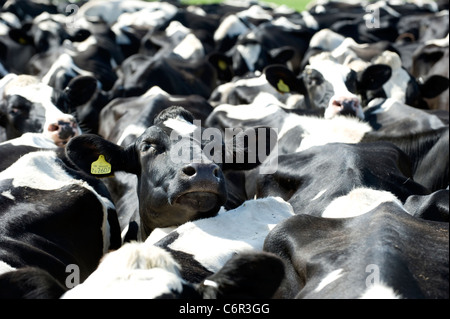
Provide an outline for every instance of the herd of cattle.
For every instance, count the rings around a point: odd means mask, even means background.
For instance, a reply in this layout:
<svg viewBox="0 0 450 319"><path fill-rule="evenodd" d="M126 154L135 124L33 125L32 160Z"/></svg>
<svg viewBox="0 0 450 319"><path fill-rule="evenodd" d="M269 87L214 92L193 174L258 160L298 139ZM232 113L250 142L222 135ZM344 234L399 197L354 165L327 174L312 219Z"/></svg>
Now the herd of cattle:
<svg viewBox="0 0 450 319"><path fill-rule="evenodd" d="M449 1L315 1L303 13L254 1L232 1L219 4L188 6L175 1L82 1L74 3L0 0L0 298L449 298ZM188 160L175 161L173 150L189 152Z"/></svg>

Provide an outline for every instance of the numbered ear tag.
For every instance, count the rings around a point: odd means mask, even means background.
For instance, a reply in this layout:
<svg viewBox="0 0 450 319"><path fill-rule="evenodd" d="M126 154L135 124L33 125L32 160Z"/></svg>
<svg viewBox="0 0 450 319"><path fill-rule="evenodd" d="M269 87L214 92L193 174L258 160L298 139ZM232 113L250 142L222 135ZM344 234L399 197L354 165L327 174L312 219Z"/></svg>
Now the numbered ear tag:
<svg viewBox="0 0 450 319"><path fill-rule="evenodd" d="M218 68L219 66L220 70L225 71L227 68L227 63L225 61L221 60L218 61Z"/></svg>
<svg viewBox="0 0 450 319"><path fill-rule="evenodd" d="M277 85L278 90L283 93L289 93L290 91L290 89L288 85L286 85L282 79L280 79Z"/></svg>
<svg viewBox="0 0 450 319"><path fill-rule="evenodd" d="M93 162L91 165L91 174L98 175L102 175L111 173L111 164L108 163L105 159L103 155L100 155L97 161Z"/></svg>

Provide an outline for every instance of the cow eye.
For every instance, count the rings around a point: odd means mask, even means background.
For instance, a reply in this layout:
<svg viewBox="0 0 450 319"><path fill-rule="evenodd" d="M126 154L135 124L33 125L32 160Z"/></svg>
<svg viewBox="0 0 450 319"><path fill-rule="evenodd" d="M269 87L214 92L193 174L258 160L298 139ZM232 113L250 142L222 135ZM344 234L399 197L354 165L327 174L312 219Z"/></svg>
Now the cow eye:
<svg viewBox="0 0 450 319"><path fill-rule="evenodd" d="M153 151L158 151L160 150L160 146L157 144L153 142L143 142L140 147L140 151L144 153L146 152Z"/></svg>
<svg viewBox="0 0 450 319"><path fill-rule="evenodd" d="M154 144L148 143L142 143L140 149L141 152L147 152L151 149L154 148Z"/></svg>
<svg viewBox="0 0 450 319"><path fill-rule="evenodd" d="M320 77L315 76L311 76L310 78L309 76L308 83L311 87L312 86L320 85L322 82Z"/></svg>

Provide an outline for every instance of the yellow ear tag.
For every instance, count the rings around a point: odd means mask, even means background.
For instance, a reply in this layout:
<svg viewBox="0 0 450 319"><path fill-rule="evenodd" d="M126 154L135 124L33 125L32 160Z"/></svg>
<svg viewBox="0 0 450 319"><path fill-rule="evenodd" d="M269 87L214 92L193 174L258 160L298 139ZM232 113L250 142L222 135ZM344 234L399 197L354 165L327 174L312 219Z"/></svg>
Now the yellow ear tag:
<svg viewBox="0 0 450 319"><path fill-rule="evenodd" d="M103 155L100 155L97 161L93 162L91 165L91 174L98 175L108 174L111 173L111 166L105 159Z"/></svg>
<svg viewBox="0 0 450 319"><path fill-rule="evenodd" d="M26 38L20 37L18 40L20 44L24 45L28 42L24 39Z"/></svg>
<svg viewBox="0 0 450 319"><path fill-rule="evenodd" d="M218 68L219 66L220 70L225 71L227 68L227 63L225 61L221 60L218 61Z"/></svg>
<svg viewBox="0 0 450 319"><path fill-rule="evenodd" d="M286 85L282 79L280 79L277 85L278 90L283 93L289 93L290 91L290 89L288 85Z"/></svg>

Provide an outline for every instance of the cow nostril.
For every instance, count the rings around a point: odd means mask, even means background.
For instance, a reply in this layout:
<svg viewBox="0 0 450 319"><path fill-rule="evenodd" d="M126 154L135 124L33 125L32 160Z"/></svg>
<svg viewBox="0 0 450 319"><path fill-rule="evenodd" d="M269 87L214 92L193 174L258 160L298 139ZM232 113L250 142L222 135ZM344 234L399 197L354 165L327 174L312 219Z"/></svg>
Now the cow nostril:
<svg viewBox="0 0 450 319"><path fill-rule="evenodd" d="M59 126L56 124L50 124L48 128L48 131L52 132L57 131L59 130Z"/></svg>
<svg viewBox="0 0 450 319"><path fill-rule="evenodd" d="M332 105L335 106L342 107L342 105L341 101L335 100L333 100Z"/></svg>
<svg viewBox="0 0 450 319"><path fill-rule="evenodd" d="M187 166L182 169L183 173L189 176L192 176L196 174L196 169L193 167L191 166Z"/></svg>

